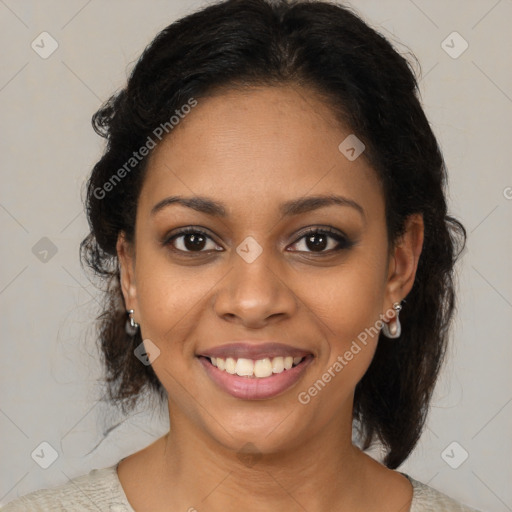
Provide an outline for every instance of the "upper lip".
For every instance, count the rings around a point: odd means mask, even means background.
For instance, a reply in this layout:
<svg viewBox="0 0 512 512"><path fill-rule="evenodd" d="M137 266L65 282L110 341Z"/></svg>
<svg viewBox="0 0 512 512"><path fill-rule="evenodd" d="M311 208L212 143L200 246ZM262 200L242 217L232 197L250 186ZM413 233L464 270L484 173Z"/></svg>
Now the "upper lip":
<svg viewBox="0 0 512 512"><path fill-rule="evenodd" d="M205 350L197 354L200 356L220 358L224 359L230 357L235 359L242 358L252 359L256 360L265 358L282 357L290 356L295 357L304 357L312 353L306 350L279 343L271 342L261 342L255 343L237 342L222 345Z"/></svg>

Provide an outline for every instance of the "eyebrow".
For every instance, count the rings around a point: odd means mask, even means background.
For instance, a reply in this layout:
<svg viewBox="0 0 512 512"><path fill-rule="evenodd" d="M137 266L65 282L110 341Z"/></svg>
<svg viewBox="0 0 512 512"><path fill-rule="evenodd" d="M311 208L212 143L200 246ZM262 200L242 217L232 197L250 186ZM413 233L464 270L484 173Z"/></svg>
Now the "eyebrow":
<svg viewBox="0 0 512 512"><path fill-rule="evenodd" d="M358 211L363 218L365 218L365 212L361 205L351 199L337 195L315 195L288 201L280 205L280 211L281 215L287 217L304 213L332 205L336 205L350 207ZM174 204L178 204L208 215L220 217L224 218L228 216L225 204L206 197L198 196L193 197L171 196L158 202L151 210L151 215L154 215L163 209Z"/></svg>

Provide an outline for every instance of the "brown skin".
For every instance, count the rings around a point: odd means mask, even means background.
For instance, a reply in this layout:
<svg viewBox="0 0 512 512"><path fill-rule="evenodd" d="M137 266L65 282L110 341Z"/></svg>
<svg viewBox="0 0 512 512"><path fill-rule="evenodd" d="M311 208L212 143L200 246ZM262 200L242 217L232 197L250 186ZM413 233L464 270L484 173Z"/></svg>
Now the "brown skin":
<svg viewBox="0 0 512 512"><path fill-rule="evenodd" d="M289 86L227 91L200 100L195 108L152 153L138 206L134 247L120 235L118 245L126 309L134 309L143 339L150 339L162 351L152 366L169 395L171 432L120 463L117 474L136 512L185 511L194 506L199 511L367 511L408 511L413 489L405 477L381 465L352 445L351 430L354 388L366 371L376 350L376 336L306 406L298 402L297 394L308 389L346 351L361 332L370 327L412 288L423 241L422 216L410 216L405 234L393 248L387 242L383 191L376 175L363 156L350 163L337 147L351 132L337 124L327 104L310 91ZM195 355L208 348L249 338L254 344L267 339L306 349L316 356L300 381L279 396L265 400L239 400L225 393L210 380ZM362 216L354 207L333 205L284 218L277 209L283 201L325 194L340 194L358 203L365 210ZM228 215L223 219L174 204L152 215L151 208L167 196L206 196L224 204ZM337 240L329 238L328 246L316 250L304 237L305 228L328 226L345 233L355 245L333 252ZM201 226L211 236L199 252L178 253L191 247L190 238L183 236L164 246L161 241L186 226ZM252 236L264 251L253 263L246 263L235 250L247 236ZM236 454L249 441L258 457L248 463Z"/></svg>

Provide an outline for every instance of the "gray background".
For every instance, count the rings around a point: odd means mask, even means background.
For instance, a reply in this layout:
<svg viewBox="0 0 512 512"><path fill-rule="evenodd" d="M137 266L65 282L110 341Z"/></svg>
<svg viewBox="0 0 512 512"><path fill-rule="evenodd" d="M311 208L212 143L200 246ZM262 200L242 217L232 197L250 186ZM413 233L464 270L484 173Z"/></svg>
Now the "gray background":
<svg viewBox="0 0 512 512"><path fill-rule="evenodd" d="M96 313L98 293L80 269L77 246L87 231L80 196L85 177L102 152L103 142L91 129L90 116L113 91L122 86L137 56L158 31L177 18L205 4L201 1L83 0L70 1L0 0L0 43L3 50L0 83L2 187L0 192L1 252L0 283L0 313L2 333L0 428L2 435L0 459L0 504L38 488L58 485L93 468L104 467L141 448L168 430L167 412L159 415L149 403L126 419L113 412L101 398L101 374L91 321ZM510 63L512 0L391 1L363 0L350 4L371 24L393 40L401 53L412 49L422 65L421 93L425 108L443 149L449 171L451 212L462 220L468 231L468 248L459 267L459 304L449 356L436 390L428 426L415 452L400 470L484 511L512 511L512 433L511 339L512 315L511 240L512 180L509 163L512 104L512 76ZM30 45L45 30L59 43L56 51L44 60ZM52 451L42 441L51 444L58 457L47 470L39 466L50 461ZM465 43L451 32L457 31L470 47L454 59ZM465 450L470 456L456 469L451 468L464 458ZM47 38L43 50L51 48Z"/></svg>

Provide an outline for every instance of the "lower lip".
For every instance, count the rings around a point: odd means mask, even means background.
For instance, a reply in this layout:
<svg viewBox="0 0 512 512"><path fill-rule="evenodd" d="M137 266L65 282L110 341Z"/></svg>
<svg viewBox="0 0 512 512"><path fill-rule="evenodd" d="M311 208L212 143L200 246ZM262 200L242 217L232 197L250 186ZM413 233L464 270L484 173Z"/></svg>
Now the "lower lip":
<svg viewBox="0 0 512 512"><path fill-rule="evenodd" d="M313 357L312 355L308 355L296 366L277 374L262 378L241 377L235 374L233 375L212 365L208 358L201 356L198 358L209 377L224 391L237 398L249 400L267 399L277 396L290 388L302 377Z"/></svg>

